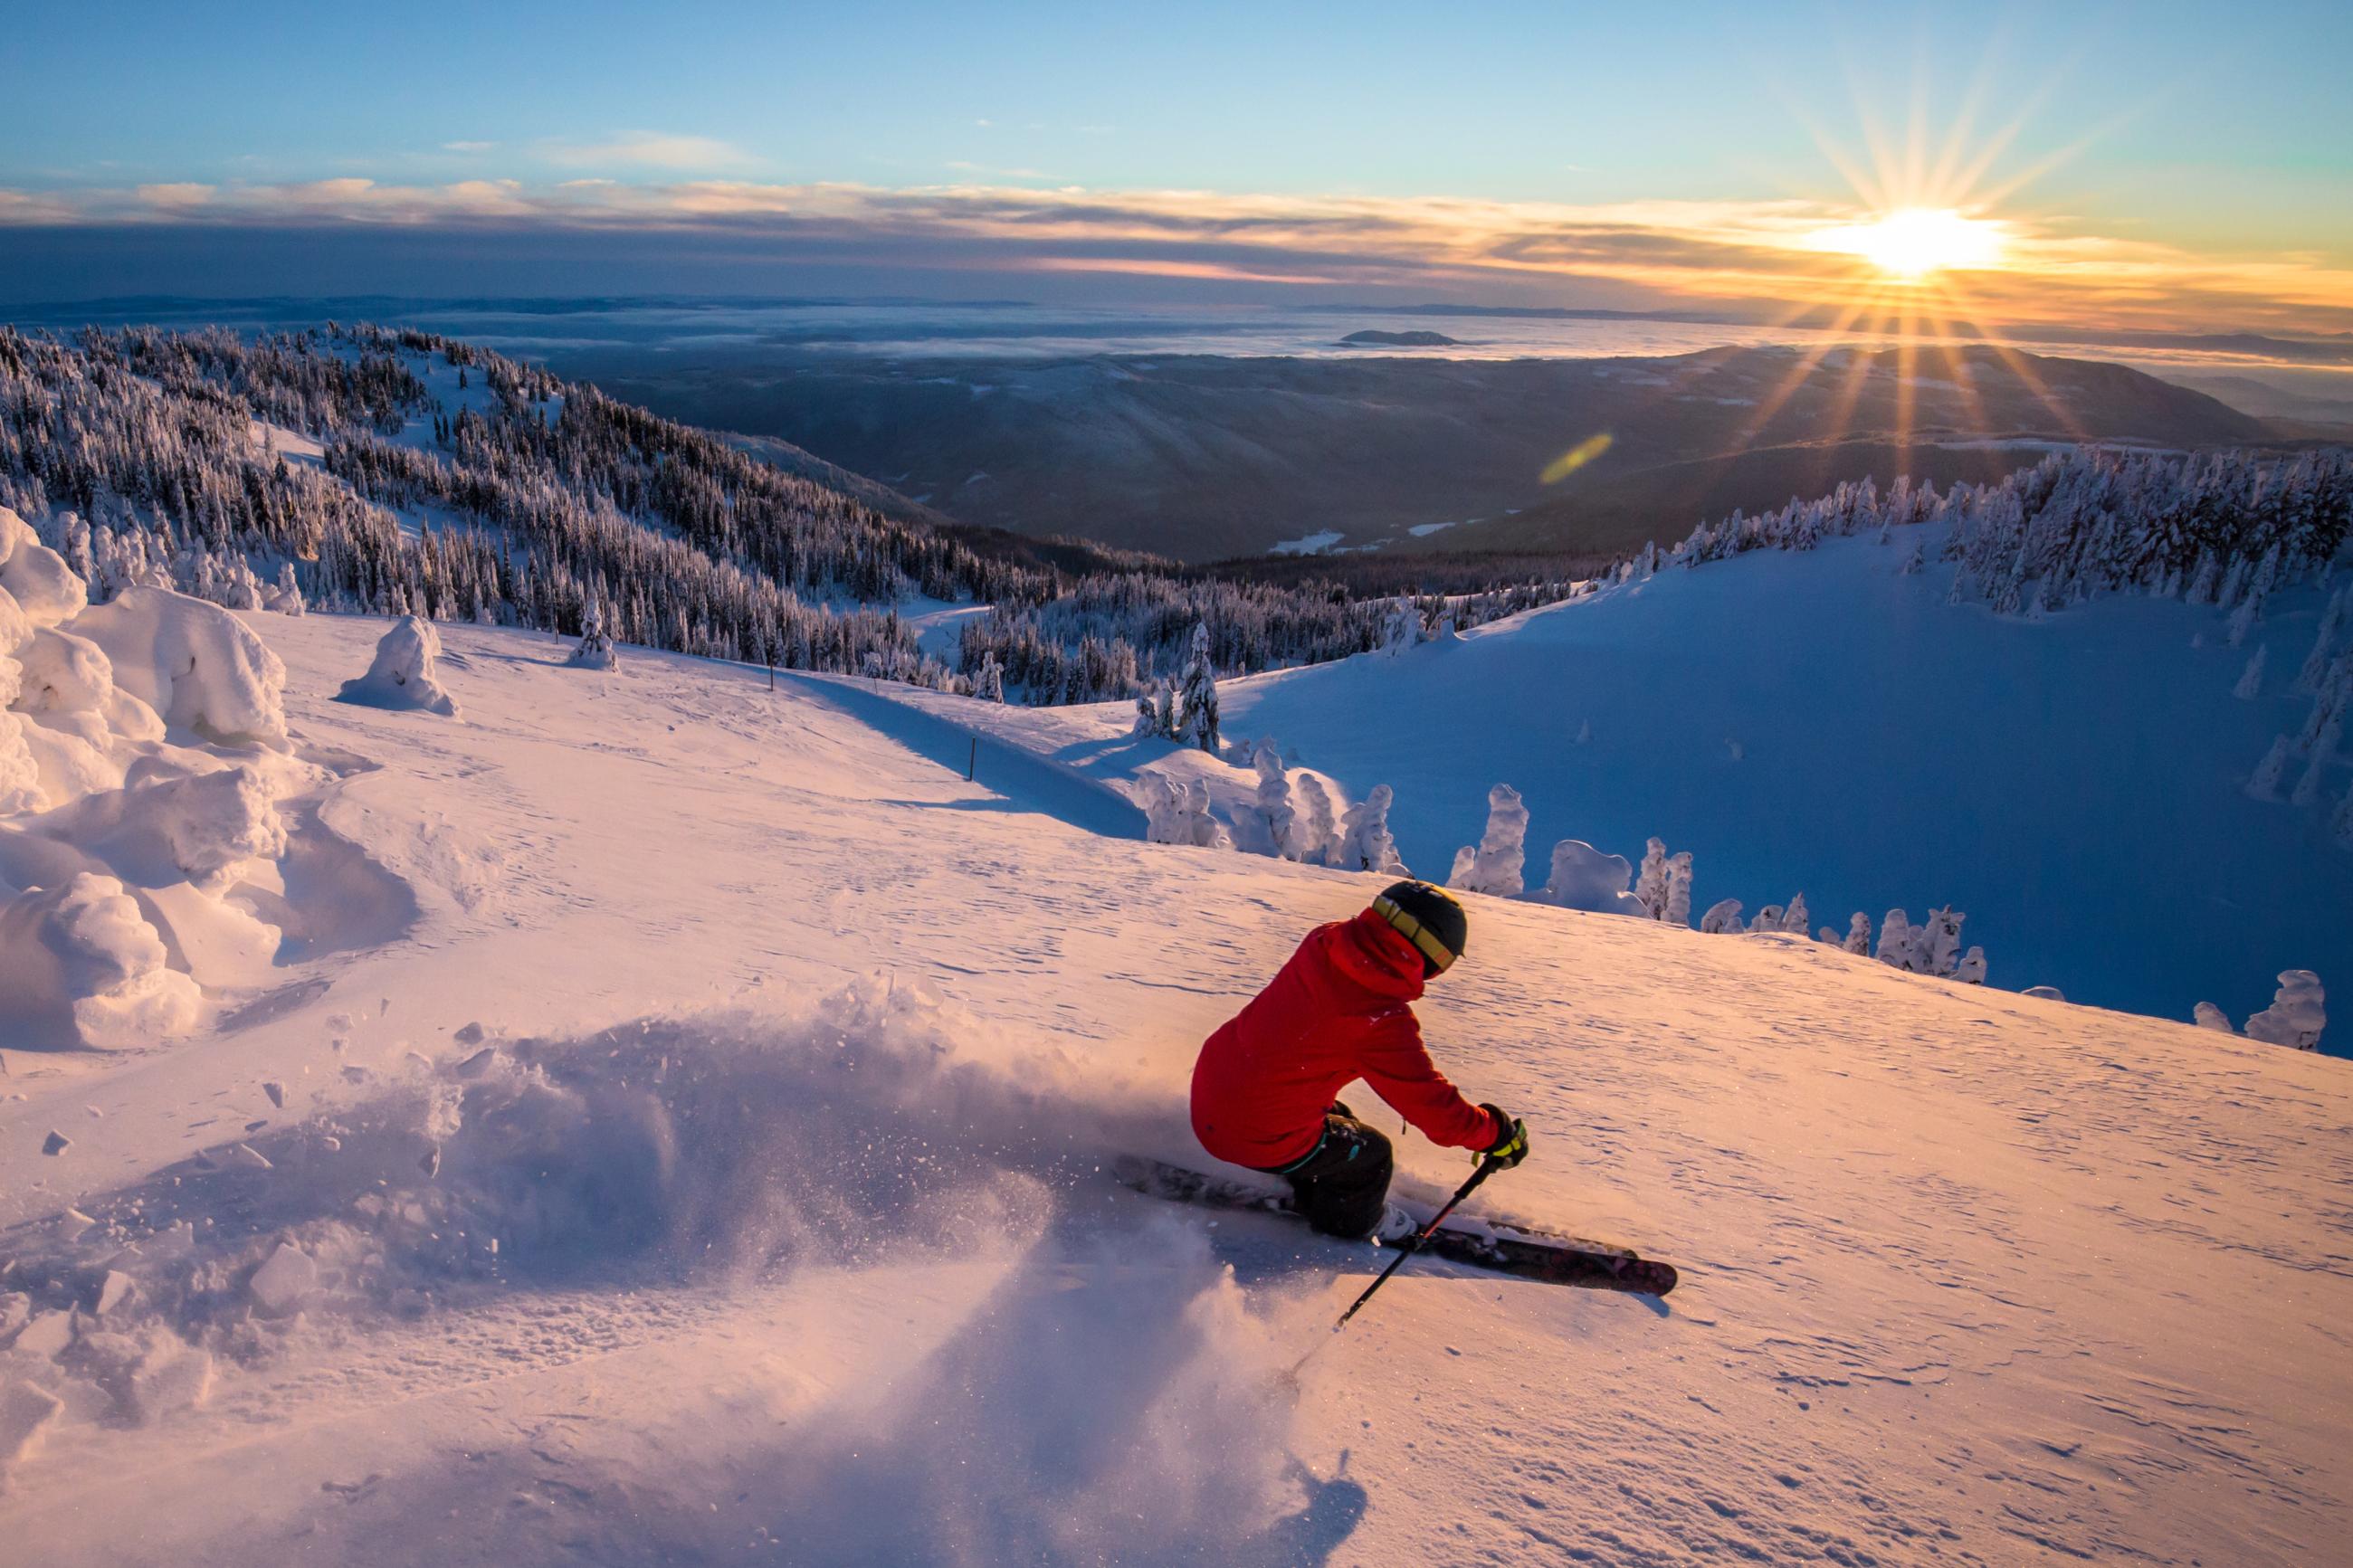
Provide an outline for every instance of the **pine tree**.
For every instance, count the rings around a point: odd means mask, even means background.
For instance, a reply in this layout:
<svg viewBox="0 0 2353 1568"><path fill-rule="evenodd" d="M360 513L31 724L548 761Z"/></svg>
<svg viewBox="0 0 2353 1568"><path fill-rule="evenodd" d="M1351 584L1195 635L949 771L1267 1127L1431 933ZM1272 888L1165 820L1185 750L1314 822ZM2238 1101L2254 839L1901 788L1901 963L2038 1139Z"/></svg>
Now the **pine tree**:
<svg viewBox="0 0 2353 1568"><path fill-rule="evenodd" d="M1219 710L1215 672L1210 655L1210 644L1207 623L1197 623L1192 637L1188 658L1182 677L1180 736L1185 742L1214 754L1219 745Z"/></svg>
<svg viewBox="0 0 2353 1568"><path fill-rule="evenodd" d="M2232 695L2238 699L2251 700L2259 696L2267 658L2268 645L2258 646L2255 653L2249 660L2232 690Z"/></svg>

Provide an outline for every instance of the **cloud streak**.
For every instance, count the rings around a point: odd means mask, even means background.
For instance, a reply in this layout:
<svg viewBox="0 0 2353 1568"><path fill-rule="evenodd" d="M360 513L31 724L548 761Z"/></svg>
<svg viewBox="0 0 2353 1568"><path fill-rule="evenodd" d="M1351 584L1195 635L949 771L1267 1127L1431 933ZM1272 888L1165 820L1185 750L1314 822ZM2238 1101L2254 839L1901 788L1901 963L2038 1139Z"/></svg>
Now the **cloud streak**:
<svg viewBox="0 0 2353 1568"><path fill-rule="evenodd" d="M1853 257L1820 247L1822 231L1868 216L1852 206L1812 200L1653 201L1581 205L1476 200L1018 187L978 183L906 188L708 178L636 182L586 175L548 185L487 178L427 185L348 178L279 184L168 184L56 192L0 191L0 226L336 226L712 233L773 243L776 254L1038 274L1084 272L1313 286L1425 288L1446 297L1593 298L1630 304L1771 306L1855 311L1858 326L1896 318L2163 328L2220 324L2274 330L2353 330L2353 272L2320 255L2214 256L2082 231L2060 220L2007 220L2000 266L1916 286L1893 282ZM542 149L550 161L587 169L715 169L744 155L723 142L644 133L599 145Z"/></svg>

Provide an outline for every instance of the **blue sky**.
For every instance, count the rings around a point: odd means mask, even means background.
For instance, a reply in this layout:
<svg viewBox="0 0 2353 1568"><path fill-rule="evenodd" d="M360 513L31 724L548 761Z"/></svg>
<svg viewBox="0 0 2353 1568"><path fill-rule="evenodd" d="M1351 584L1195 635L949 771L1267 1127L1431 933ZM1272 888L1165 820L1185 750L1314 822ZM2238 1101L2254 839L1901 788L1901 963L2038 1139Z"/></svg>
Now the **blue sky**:
<svg viewBox="0 0 2353 1568"><path fill-rule="evenodd" d="M2167 247L2220 264L2292 252L2333 275L2353 264L2353 114L2344 79L2353 33L2347 5L1767 6L1705 3L1677 5L1271 6L418 5L386 7L123 5L26 7L8 43L10 134L0 144L0 195L22 223L76 229L159 219L218 226L392 221L338 202L344 181L417 193L396 221L573 227L595 191L721 184L783 191L828 183L877 192L973 188L1428 201L1596 209L1668 204L1870 205L1839 167L1902 143L1915 121L1938 148L1976 100L1962 161L1993 151L1983 190L2031 174L1995 213L2055 236ZM1552 267L1562 296L1678 289L1569 265ZM563 203L556 217L426 193L493 186ZM1294 233L1267 276L1330 276L1297 257ZM1693 297L1738 297L1755 285L1711 274ZM667 224L642 201L598 223ZM1440 268L1430 285L1451 295L1481 289ZM1517 297L1529 279L1487 279Z"/></svg>

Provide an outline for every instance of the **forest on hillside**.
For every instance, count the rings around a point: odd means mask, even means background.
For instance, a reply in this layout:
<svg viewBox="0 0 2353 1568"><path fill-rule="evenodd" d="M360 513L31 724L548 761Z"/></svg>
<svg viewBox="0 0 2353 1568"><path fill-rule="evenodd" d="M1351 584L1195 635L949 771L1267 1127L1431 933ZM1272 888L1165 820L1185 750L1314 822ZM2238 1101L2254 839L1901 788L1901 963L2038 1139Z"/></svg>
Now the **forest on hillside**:
<svg viewBox="0 0 2353 1568"><path fill-rule="evenodd" d="M2353 459L2343 451L2182 454L2080 447L1984 486L1849 483L1774 510L1701 521L1681 547L1608 563L1527 554L1409 563L1368 557L1201 568L887 516L844 492L768 464L722 439L470 344L423 332L332 324L290 334L90 329L68 339L0 329L0 494L89 579L100 602L134 583L170 586L239 608L297 602L333 610L512 624L576 636L592 619L622 641L704 656L862 674L1044 704L1124 699L1166 688L1202 646L1219 675L1313 663L1471 626L1573 595L1582 581L1763 548L1806 550L1822 535L1942 523L1939 546L1967 559L1957 587L2002 612L2044 613L2094 593L2134 590L2245 604L2289 575L2326 570L2353 518ZM954 650L924 647L904 610L976 605Z"/></svg>

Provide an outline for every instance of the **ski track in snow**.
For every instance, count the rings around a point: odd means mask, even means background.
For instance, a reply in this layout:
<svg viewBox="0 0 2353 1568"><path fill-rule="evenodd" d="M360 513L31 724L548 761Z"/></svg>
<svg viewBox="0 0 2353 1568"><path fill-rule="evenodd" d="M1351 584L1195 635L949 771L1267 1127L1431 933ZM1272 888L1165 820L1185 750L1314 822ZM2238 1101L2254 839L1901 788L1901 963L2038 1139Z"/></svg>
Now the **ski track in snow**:
<svg viewBox="0 0 2353 1568"><path fill-rule="evenodd" d="M71 1396L0 1497L0 1534L42 1563L1063 1562L1704 1563L2318 1563L2353 1536L2345 1457L2353 1389L2353 1105L2343 1064L2151 1020L1915 978L1799 940L1710 938L1623 920L1475 898L1473 952L1420 1009L1440 1060L1468 1089L1529 1119L1535 1157L1481 1193L1483 1211L1632 1243L1685 1271L1669 1303L1549 1289L1418 1261L1338 1340L1321 1327L1386 1258L1255 1215L1212 1216L1127 1195L1096 1170L1113 1148L1192 1160L1181 1107L1197 1042L1274 970L1307 925L1360 907L1377 879L1136 841L1094 768L1121 748L1070 719L918 697L920 725L858 681L794 679L628 649L617 673L567 669L552 638L451 626L444 672L467 721L332 704L383 623L248 616L287 660L298 743L338 764L316 818L413 903L351 918L375 943L298 961L179 1047L103 1058L8 1053L0 1104L0 1249L38 1309L81 1302L110 1267L140 1282L120 1321L211 1339L209 1397L130 1420L73 1363L0 1351L0 1373ZM299 1317L250 1317L250 1270L288 1237L321 1261ZM1431 1197L1460 1180L1460 1158L1402 1138L1406 1186ZM976 784L947 754L965 722L987 731ZM1317 1346L1295 1396L1269 1374ZM97 1223L64 1238L69 1203Z"/></svg>

